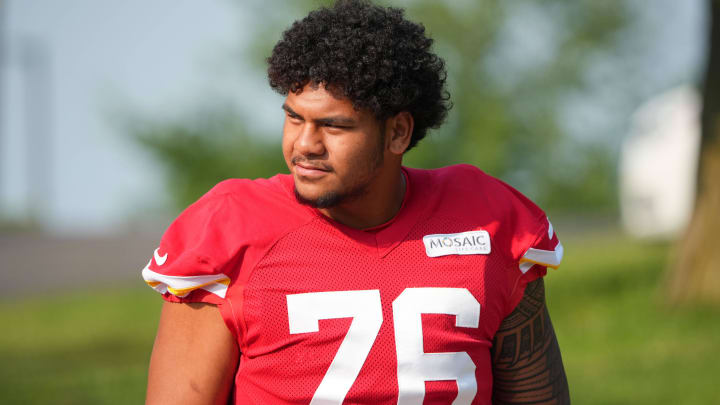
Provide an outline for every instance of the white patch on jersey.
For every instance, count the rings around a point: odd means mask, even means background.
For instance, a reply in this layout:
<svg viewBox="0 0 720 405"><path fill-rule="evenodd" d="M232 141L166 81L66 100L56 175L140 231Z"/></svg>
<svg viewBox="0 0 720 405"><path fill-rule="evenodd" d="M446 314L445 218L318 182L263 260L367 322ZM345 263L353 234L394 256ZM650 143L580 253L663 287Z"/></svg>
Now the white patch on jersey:
<svg viewBox="0 0 720 405"><path fill-rule="evenodd" d="M437 257L449 255L491 254L491 250L490 237L488 232L483 230L472 231L454 234L438 234L424 235L423 240L427 256L430 257Z"/></svg>
<svg viewBox="0 0 720 405"><path fill-rule="evenodd" d="M520 260L520 270L525 273L534 265L536 264L557 269L562 261L564 250L563 246L559 241L553 251L531 248L524 254Z"/></svg>
<svg viewBox="0 0 720 405"><path fill-rule="evenodd" d="M548 239L552 239L552 238L554 234L554 230L552 224L549 220L549 217L548 220Z"/></svg>
<svg viewBox="0 0 720 405"><path fill-rule="evenodd" d="M162 256L159 255L159 248L154 250L154 258L157 265L160 266L164 265L168 257L168 253Z"/></svg>

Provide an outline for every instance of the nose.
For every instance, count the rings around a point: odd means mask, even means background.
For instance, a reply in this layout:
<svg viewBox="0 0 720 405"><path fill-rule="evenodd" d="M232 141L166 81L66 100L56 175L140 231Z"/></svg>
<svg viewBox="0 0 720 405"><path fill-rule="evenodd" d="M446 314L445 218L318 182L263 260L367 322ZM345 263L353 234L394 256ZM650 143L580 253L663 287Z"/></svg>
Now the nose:
<svg viewBox="0 0 720 405"><path fill-rule="evenodd" d="M320 156L324 154L325 150L323 136L317 125L313 123L306 122L301 128L294 144L294 148L296 152L305 156Z"/></svg>

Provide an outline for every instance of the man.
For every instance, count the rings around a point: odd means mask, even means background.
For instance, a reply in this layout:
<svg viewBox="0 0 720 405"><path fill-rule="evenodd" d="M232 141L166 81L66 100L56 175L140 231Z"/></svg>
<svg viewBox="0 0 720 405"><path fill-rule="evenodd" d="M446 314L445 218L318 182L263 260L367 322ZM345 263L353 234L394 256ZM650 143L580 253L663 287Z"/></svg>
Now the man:
<svg viewBox="0 0 720 405"><path fill-rule="evenodd" d="M268 59L270 85L285 96L282 152L292 175L278 175L269 179L223 181L185 211L169 228L142 276L166 298L151 359L147 403L324 404L438 404L569 404L567 384L558 347L545 304L542 275L561 261L562 247L543 212L514 189L470 166L456 166L431 171L401 167L403 154L443 121L449 108L443 61L431 52L423 27L404 19L402 10L379 7L360 0L347 0L313 12L286 31Z"/></svg>

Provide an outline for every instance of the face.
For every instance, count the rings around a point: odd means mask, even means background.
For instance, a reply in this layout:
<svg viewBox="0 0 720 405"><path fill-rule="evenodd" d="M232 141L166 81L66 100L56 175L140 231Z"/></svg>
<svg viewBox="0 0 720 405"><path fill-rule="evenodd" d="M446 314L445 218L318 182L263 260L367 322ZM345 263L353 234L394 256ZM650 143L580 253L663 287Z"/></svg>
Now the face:
<svg viewBox="0 0 720 405"><path fill-rule="evenodd" d="M300 94L290 93L287 97L283 106L285 117L283 133L283 152L285 160L294 178L296 195L300 202L319 208L329 208L366 194L382 169L384 158L384 138L380 124L369 111L356 111L348 99L338 98L321 86L314 89L308 84Z"/></svg>

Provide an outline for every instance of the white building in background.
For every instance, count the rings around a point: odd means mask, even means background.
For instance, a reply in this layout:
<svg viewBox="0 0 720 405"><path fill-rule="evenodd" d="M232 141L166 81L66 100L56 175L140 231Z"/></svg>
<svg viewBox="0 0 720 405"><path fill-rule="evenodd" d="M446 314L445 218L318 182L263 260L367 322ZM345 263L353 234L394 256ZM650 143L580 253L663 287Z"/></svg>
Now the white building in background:
<svg viewBox="0 0 720 405"><path fill-rule="evenodd" d="M693 209L696 189L696 179L700 140L700 123L701 101L697 91L689 87L679 87L660 95L641 106L633 116L629 135L622 144L619 167L620 206L623 227L631 235L643 238L671 238L677 236L687 225Z"/></svg>

